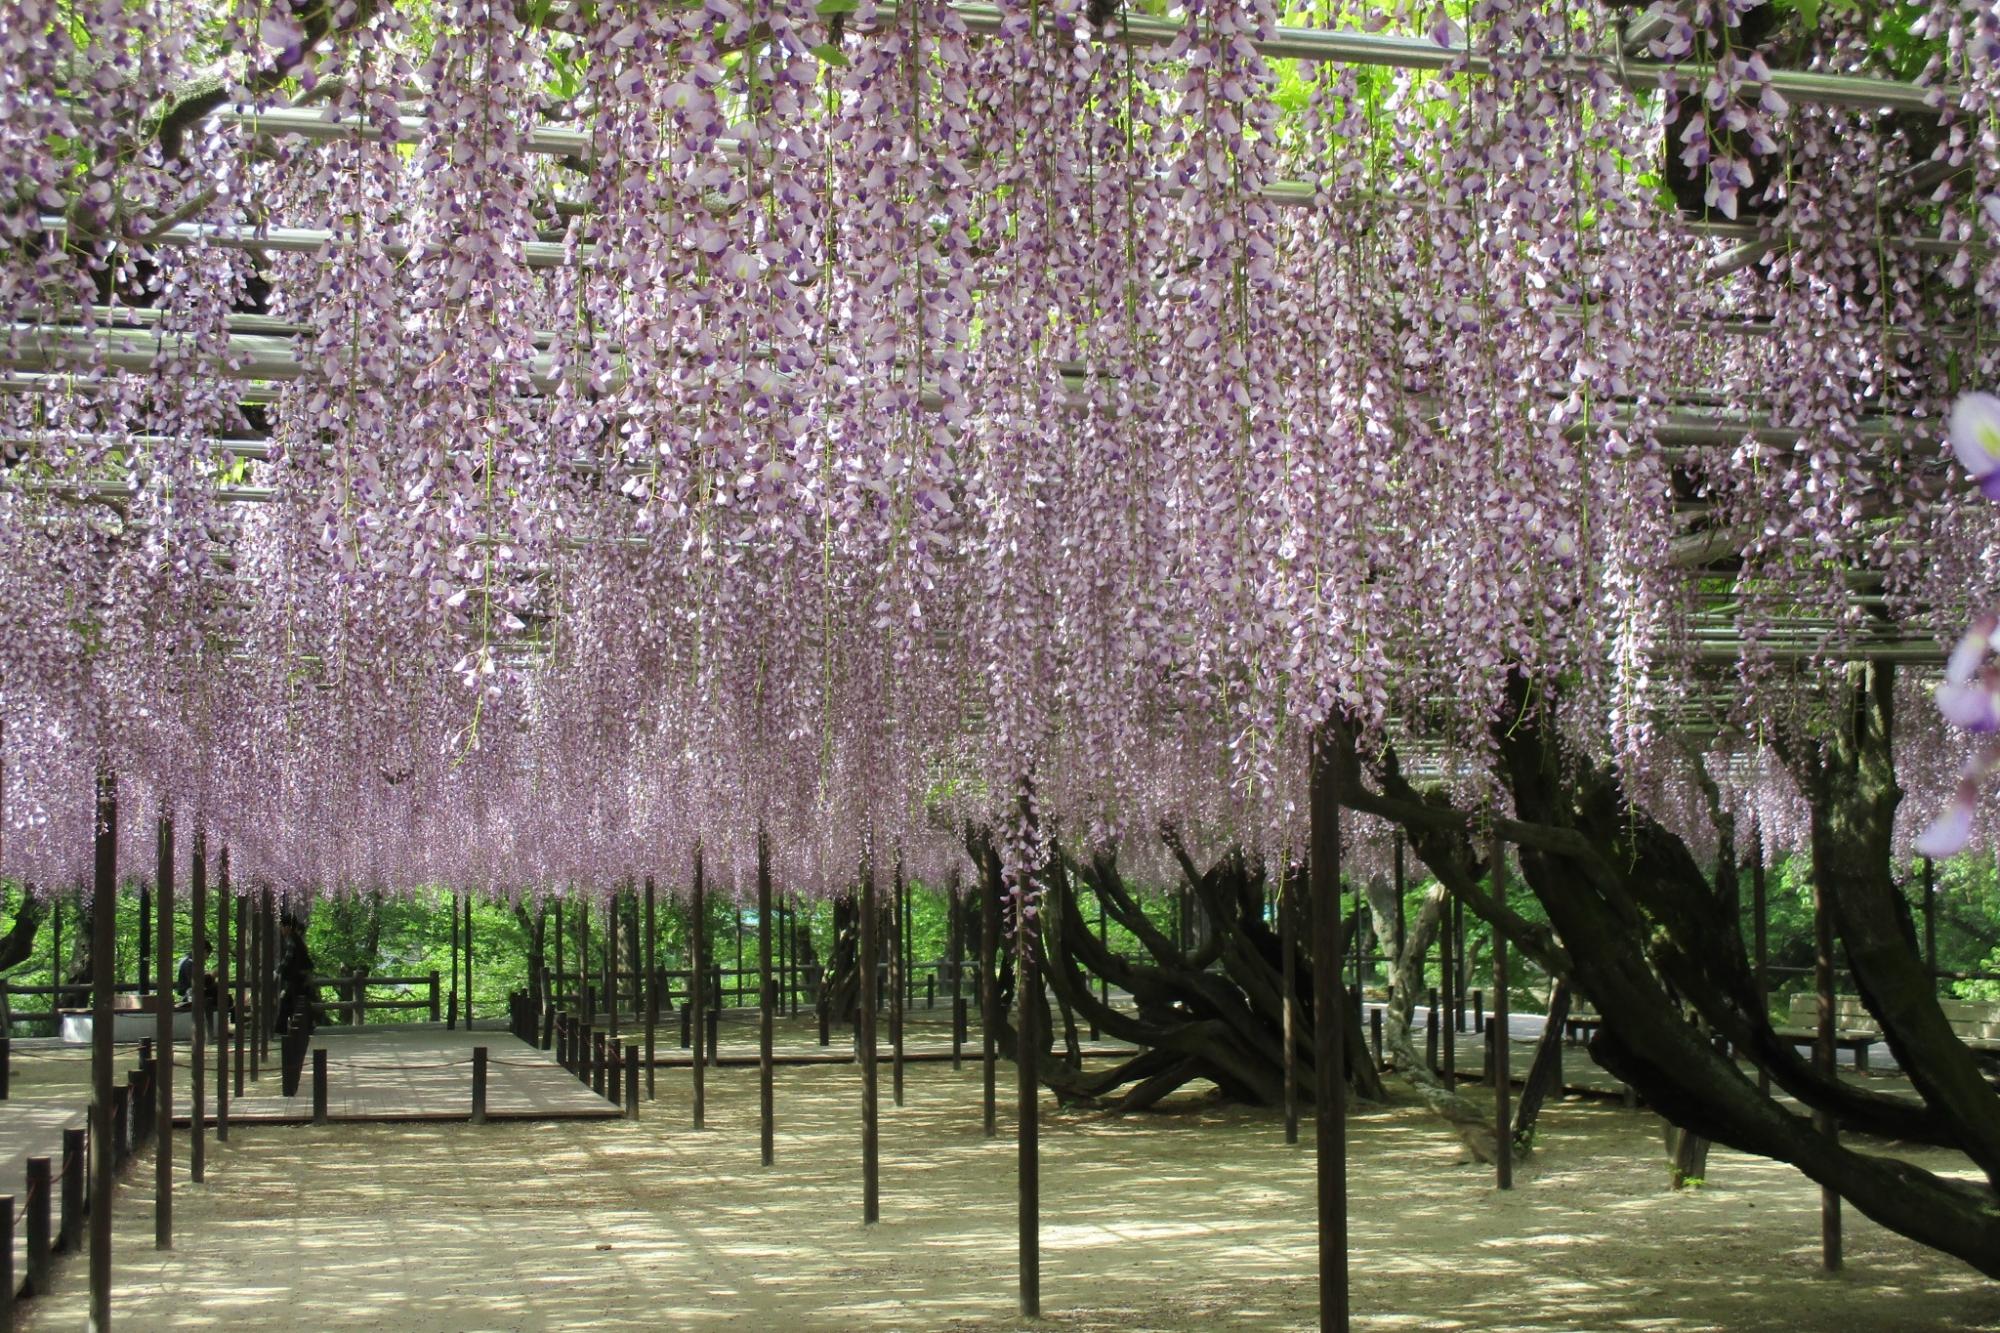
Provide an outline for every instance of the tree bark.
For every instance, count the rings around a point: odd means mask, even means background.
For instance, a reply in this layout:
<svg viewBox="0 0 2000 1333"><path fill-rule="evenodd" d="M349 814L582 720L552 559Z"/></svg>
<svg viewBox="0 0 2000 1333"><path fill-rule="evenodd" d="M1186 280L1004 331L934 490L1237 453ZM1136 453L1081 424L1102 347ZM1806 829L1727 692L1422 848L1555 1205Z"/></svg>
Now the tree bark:
<svg viewBox="0 0 2000 1333"><path fill-rule="evenodd" d="M4 935L0 935L0 972L5 972L28 960L31 956L36 936L47 914L46 904L24 891L13 921ZM162 979L162 989L170 989L170 979Z"/></svg>
<svg viewBox="0 0 2000 1333"><path fill-rule="evenodd" d="M1114 851L1101 850L1085 862L1058 846L1041 881L1044 1000L1038 1021L1037 1077L1066 1102L1128 1112L1149 1107L1196 1079L1207 1079L1228 1099L1275 1107L1283 1103L1283 979L1278 936L1264 921L1265 868L1233 850L1202 872L1170 836L1190 905L1204 922L1191 949L1150 921L1118 872ZM1140 1053L1108 1069L1085 1073L1076 1057L1075 1023L1088 1022L1113 1039L1138 1045ZM1113 955L1082 914L1078 880L1092 890L1108 916L1138 939L1146 958L1136 962ZM1345 1073L1358 1096L1380 1099L1383 1088L1361 1035L1358 1015L1348 1016ZM1295 980L1302 1020L1294 1036L1301 1088L1309 1087L1312 1067L1311 959L1301 955ZM998 860L982 832L971 834L968 847L980 872L976 892L998 894ZM1134 997L1136 1013L1102 1003L1096 982L1100 978ZM1050 1004L1063 1020L1066 1057L1054 1054ZM1011 1049L1016 1038L1003 1007L996 1012L1002 1048Z"/></svg>
<svg viewBox="0 0 2000 1333"><path fill-rule="evenodd" d="M1891 663L1857 663L1848 668L1842 724L1818 744L1799 736L1782 736L1779 751L1808 798L1815 871L1847 954L1859 994L1921 1098L1950 1125L1956 1144L1978 1165L1991 1185L2000 1185L2000 1095L1985 1078L1973 1053L1954 1033L1939 1004L1933 979L1915 944L1894 878L1891 849L1894 815L1901 798L1891 763L1894 669Z"/></svg>
<svg viewBox="0 0 2000 1333"><path fill-rule="evenodd" d="M2000 1116L1970 1127L1957 1106L1940 1106L1935 1090L1944 1082L1972 1102L1954 1064L1964 1052L1939 1058L1917 1082L1929 1105L1856 1089L1812 1072L1769 1031L1725 889L1718 892L1683 841L1627 798L1615 771L1589 763L1555 733L1551 702L1521 678L1513 680L1505 716L1492 730L1500 777L1517 817L1492 821L1517 848L1524 880L1550 918L1548 927L1526 921L1478 893L1471 845L1474 817L1437 790L1418 792L1400 775L1392 749L1370 759L1371 785L1363 785L1352 736L1344 738L1352 779L1343 785L1350 805L1397 821L1438 879L1551 973L1590 996L1604 1020L1592 1045L1593 1055L1677 1127L1741 1150L1791 1163L1883 1225L2000 1277L2000 1210L1991 1184L1962 1184L1888 1157L1848 1150L1769 1098L1717 1049L1705 1025L1762 1065L1803 1104L1871 1122L1876 1132L1965 1146L1979 1162L1983 1140L2000 1131ZM1880 920L1867 915L1879 890L1843 882L1852 927L1867 941L1871 969L1885 949ZM1907 1040L1916 1006L1899 984L1896 1000L1902 1057L1929 1064L1933 1042ZM1881 732L1866 768L1874 782L1886 781L1886 690L1866 707ZM1879 970L1898 983L1904 970L1885 960ZM1872 809L1893 808L1878 789Z"/></svg>

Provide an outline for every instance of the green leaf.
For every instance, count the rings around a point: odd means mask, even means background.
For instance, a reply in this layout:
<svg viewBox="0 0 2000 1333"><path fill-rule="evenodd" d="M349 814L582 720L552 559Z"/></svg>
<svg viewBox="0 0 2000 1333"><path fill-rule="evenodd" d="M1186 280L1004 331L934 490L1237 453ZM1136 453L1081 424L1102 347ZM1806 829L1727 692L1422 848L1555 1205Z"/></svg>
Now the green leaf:
<svg viewBox="0 0 2000 1333"><path fill-rule="evenodd" d="M811 54L826 64L838 67L848 67L851 63L839 46L831 43L822 43L811 48Z"/></svg>
<svg viewBox="0 0 2000 1333"><path fill-rule="evenodd" d="M858 10L860 0L820 0L814 11L819 17L831 17L838 14L851 13Z"/></svg>

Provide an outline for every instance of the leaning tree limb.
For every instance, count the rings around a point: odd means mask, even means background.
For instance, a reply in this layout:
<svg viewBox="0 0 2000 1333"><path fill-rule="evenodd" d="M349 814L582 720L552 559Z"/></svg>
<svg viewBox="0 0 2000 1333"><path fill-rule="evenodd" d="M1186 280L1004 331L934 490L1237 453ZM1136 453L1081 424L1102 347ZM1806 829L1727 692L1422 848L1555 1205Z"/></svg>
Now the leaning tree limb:
<svg viewBox="0 0 2000 1333"><path fill-rule="evenodd" d="M30 958L36 935L46 915L47 904L25 888L12 923L4 935L0 935L0 973L12 968Z"/></svg>
<svg viewBox="0 0 2000 1333"><path fill-rule="evenodd" d="M1986 1079L1969 1047L1954 1033L1940 1006L1931 973L1907 936L1898 907L1901 897L1891 870L1894 814L1901 799L1892 764L1894 664L1869 662L1848 666L1843 715L1831 734L1817 743L1791 733L1780 736L1779 752L1809 798L1814 875L1832 911L1864 1004L1879 1022L1891 1050L1924 1101L1951 1125L1957 1144L2000 1189L2000 1095Z"/></svg>
<svg viewBox="0 0 2000 1333"><path fill-rule="evenodd" d="M1196 1080L1209 1080L1225 1098L1274 1106L1283 1101L1283 990L1278 939L1263 919L1265 878L1263 865L1232 851L1204 871L1176 849L1190 897L1206 915L1210 928L1201 944L1186 951L1150 921L1117 869L1115 851L1100 848L1085 860L1058 844L1037 880L1041 897L1039 974L1066 1025L1085 1020L1111 1038L1136 1045L1138 1053L1108 1068L1083 1071L1072 1043L1068 1059L1055 1056L1049 1034L1037 1061L1036 1076L1066 1101L1116 1110L1143 1109ZM1107 917L1139 940L1142 958L1118 956L1091 930L1079 904L1086 888L1096 897ZM1361 1037L1359 1015L1349 1013L1348 1078L1360 1096L1381 1097L1380 1083ZM982 894L1004 893L999 859L985 833L975 830L968 840ZM1310 1029L1294 1035L1302 1082L1310 1086ZM1132 1010L1103 1003L1096 983L1101 980L1133 996ZM1002 1044L1011 1049L1015 1033L1002 1008L996 1015ZM1299 981L1301 1011L1310 1014L1310 961Z"/></svg>
<svg viewBox="0 0 2000 1333"><path fill-rule="evenodd" d="M1390 949L1393 982L1383 1025L1384 1079L1404 1089L1451 1126L1473 1158L1483 1164L1493 1164L1498 1158L1497 1134L1488 1110L1463 1096L1440 1076L1415 1048L1411 1028L1416 993L1420 990L1425 955L1440 928L1450 896L1443 883L1436 883L1426 895L1415 920L1409 926L1401 952ZM1386 885L1371 884L1371 906L1379 919L1394 916L1393 891Z"/></svg>
<svg viewBox="0 0 2000 1333"><path fill-rule="evenodd" d="M1713 922L1717 894L1682 841L1627 798L1616 772L1579 757L1554 731L1552 702L1519 676L1511 682L1507 720L1493 728L1500 777L1521 823L1569 834L1518 846L1524 881L1545 910L1552 929L1526 929L1509 913L1481 913L1591 998L1604 1019L1591 1053L1676 1126L1744 1151L1791 1163L1883 1225L2000 1277L2000 1201L1990 1184L1970 1184L1936 1175L1909 1163L1843 1146L1761 1092L1682 1009L1683 1002L1741 1028L1751 1020L1739 1010L1755 989L1729 976L1728 950L1718 965L1708 945L1723 927ZM1469 873L1463 849L1437 832L1451 820L1402 821L1416 852L1448 887ZM1399 807L1408 804L1399 773L1378 759L1372 775ZM1559 850L1575 839L1594 848L1587 856ZM1426 806L1451 805L1441 792L1424 792ZM1371 794L1355 785L1349 800L1358 806ZM1930 1107L1932 1126L1956 1127ZM1469 825L1475 812L1455 810L1459 823ZM1352 752L1352 734L1339 737Z"/></svg>

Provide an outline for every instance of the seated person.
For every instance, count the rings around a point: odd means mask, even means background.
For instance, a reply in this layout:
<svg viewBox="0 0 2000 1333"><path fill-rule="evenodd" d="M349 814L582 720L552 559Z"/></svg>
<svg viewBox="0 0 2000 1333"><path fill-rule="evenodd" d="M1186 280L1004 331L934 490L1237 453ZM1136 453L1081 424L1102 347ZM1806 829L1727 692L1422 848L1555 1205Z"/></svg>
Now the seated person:
<svg viewBox="0 0 2000 1333"><path fill-rule="evenodd" d="M189 1008L194 966L192 955L183 955L179 962L174 987L178 1007ZM219 983L214 973L205 971L203 977L204 1012L215 1013L219 998Z"/></svg>

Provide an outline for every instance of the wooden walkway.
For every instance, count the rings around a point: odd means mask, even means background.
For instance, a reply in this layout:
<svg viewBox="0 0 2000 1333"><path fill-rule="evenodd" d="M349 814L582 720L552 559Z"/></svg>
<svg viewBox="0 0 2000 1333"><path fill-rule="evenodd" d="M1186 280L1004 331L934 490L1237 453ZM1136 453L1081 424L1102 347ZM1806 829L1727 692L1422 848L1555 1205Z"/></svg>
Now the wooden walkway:
<svg viewBox="0 0 2000 1333"><path fill-rule="evenodd" d="M91 1095L89 1054L85 1049L60 1047L53 1041L15 1040L9 1098L0 1104L0 1192L15 1199L14 1272L18 1283L26 1281L27 1159L38 1156L50 1158L53 1176L52 1213L60 1215L63 1131L85 1128ZM137 1066L137 1046L118 1048L113 1073L122 1084L127 1070Z"/></svg>
<svg viewBox="0 0 2000 1333"><path fill-rule="evenodd" d="M327 1050L329 1122L392 1122L468 1120L471 1114L472 1048L478 1044L489 1048L486 1117L491 1120L579 1120L619 1118L622 1110L592 1093L546 1054L523 1044L503 1030L450 1031L428 1025L384 1027L315 1035L311 1045ZM283 1097L278 1071L267 1064L261 1082L247 1085L245 1098L229 1100L231 1125L310 1123L312 1116L312 1058L309 1053L296 1097ZM184 1127L192 1123L185 1050L176 1050L175 1126ZM212 1087L204 1112L213 1124L215 1109Z"/></svg>

